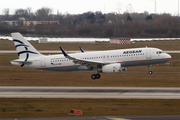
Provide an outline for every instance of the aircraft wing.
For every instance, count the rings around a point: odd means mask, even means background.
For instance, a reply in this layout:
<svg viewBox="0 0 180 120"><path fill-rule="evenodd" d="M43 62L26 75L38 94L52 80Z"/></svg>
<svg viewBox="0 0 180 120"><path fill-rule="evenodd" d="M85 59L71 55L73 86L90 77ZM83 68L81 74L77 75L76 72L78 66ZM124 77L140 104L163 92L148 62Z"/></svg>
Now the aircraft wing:
<svg viewBox="0 0 180 120"><path fill-rule="evenodd" d="M74 60L72 61L76 64L86 65L84 66L90 67L100 65L110 64L109 63L101 61L87 60L79 58L72 57L67 54L66 53L60 46L60 48L64 56L69 59Z"/></svg>

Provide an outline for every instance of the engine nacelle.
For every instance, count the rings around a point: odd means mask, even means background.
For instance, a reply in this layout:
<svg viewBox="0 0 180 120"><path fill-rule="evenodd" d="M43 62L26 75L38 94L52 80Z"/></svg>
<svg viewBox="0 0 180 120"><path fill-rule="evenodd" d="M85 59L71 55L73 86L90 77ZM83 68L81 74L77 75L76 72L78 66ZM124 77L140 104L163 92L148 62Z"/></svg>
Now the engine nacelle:
<svg viewBox="0 0 180 120"><path fill-rule="evenodd" d="M110 64L102 66L102 72L107 73L120 72L123 70L120 63L113 63L115 64Z"/></svg>

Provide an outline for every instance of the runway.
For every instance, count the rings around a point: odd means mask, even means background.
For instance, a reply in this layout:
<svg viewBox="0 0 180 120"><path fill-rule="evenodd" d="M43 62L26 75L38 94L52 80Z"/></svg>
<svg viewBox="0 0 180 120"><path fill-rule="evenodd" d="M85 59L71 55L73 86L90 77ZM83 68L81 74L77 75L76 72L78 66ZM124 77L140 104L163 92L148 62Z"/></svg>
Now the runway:
<svg viewBox="0 0 180 120"><path fill-rule="evenodd" d="M161 88L141 87L18 87L7 86L3 87L0 87L0 98L96 98L119 99L180 99L180 88Z"/></svg>

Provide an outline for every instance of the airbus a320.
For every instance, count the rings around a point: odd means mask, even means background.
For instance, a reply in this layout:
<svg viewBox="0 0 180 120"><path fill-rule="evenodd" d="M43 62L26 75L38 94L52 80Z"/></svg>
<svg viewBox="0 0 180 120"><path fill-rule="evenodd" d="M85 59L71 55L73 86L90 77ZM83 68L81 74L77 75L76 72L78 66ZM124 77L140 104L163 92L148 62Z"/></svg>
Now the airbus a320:
<svg viewBox="0 0 180 120"><path fill-rule="evenodd" d="M116 50L100 51L86 52L81 48L80 47L81 53L69 54L67 54L60 46L60 50L61 50L63 54L53 55L44 55L38 52L20 33L12 33L13 40L16 48L19 59L18 59L11 61L11 64L27 68L31 68L43 70L56 71L75 71L90 70L94 72L91 76L92 79L98 79L101 77L100 73L109 73L120 72L125 71L127 67L134 66L136 66L147 65L149 69L149 74L151 75L153 73L150 66L154 64L157 64L166 62L172 58L169 54L165 53L160 49L156 48L152 48L148 47L142 48L122 49Z"/></svg>

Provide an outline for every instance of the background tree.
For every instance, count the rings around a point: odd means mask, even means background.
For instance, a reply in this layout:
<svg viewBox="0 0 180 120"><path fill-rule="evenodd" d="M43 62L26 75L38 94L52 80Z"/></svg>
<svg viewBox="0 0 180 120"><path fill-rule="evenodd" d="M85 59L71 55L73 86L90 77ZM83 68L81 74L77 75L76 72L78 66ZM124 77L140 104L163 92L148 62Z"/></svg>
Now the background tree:
<svg viewBox="0 0 180 120"><path fill-rule="evenodd" d="M153 20L152 15L148 15L146 19L147 20L152 20L152 18Z"/></svg>
<svg viewBox="0 0 180 120"><path fill-rule="evenodd" d="M39 9L35 12L36 20L43 21L48 21L52 20L52 15L53 9L46 7L41 7L43 8Z"/></svg>
<svg viewBox="0 0 180 120"><path fill-rule="evenodd" d="M9 14L10 12L9 8L6 8L3 10L4 20L10 20Z"/></svg>
<svg viewBox="0 0 180 120"><path fill-rule="evenodd" d="M96 20L94 13L90 14L87 18L90 22L90 24L94 23Z"/></svg>
<svg viewBox="0 0 180 120"><path fill-rule="evenodd" d="M57 14L53 14L53 9L45 7L43 7L32 13L32 8L23 9L19 9L15 10L13 15L11 16L8 8L3 10L2 15L0 15L0 32L3 33L9 34L8 32L16 31L20 31L23 33L31 33L43 35L48 35L68 37L118 37L137 37L135 38L142 37L170 37L180 37L180 18L177 16L173 16L169 14L149 14L148 12L140 13L131 13L117 14L111 13L103 14L99 11L95 12L87 12L80 14L75 15L67 13L62 15L58 10ZM42 21L41 24L27 26L22 24L21 26L22 21L18 21L18 26L15 24L6 26L8 23L12 24L12 20L17 21L19 17L25 17L26 20L35 21ZM59 23L52 24L52 22L42 22L44 21L59 21Z"/></svg>
<svg viewBox="0 0 180 120"><path fill-rule="evenodd" d="M28 18L28 14L27 9L17 9L16 11L15 9L14 18L14 19L18 19L20 17L24 17L26 20Z"/></svg>
<svg viewBox="0 0 180 120"><path fill-rule="evenodd" d="M133 20L128 14L127 21L132 21Z"/></svg>
<svg viewBox="0 0 180 120"><path fill-rule="evenodd" d="M33 8L29 7L27 9L27 13L28 17L27 15L27 20L31 20L31 18L33 15L32 9Z"/></svg>

